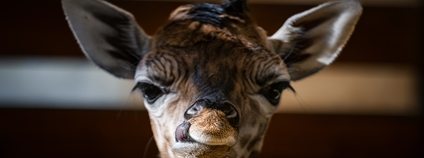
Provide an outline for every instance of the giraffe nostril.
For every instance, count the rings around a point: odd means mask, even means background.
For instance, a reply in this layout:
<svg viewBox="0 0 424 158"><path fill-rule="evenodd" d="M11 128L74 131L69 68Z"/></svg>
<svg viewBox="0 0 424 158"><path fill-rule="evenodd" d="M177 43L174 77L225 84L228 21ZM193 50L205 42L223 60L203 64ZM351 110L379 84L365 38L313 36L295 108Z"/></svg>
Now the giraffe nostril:
<svg viewBox="0 0 424 158"><path fill-rule="evenodd" d="M239 115L236 109L231 105L229 109L224 111L226 117L230 124L234 127L238 126L239 120L239 118L240 120Z"/></svg>
<svg viewBox="0 0 424 158"><path fill-rule="evenodd" d="M192 105L190 108L188 108L184 114L184 118L187 120L191 118L200 112L203 107L204 106L200 106L197 104Z"/></svg>
<svg viewBox="0 0 424 158"><path fill-rule="evenodd" d="M237 116L237 112L233 109L226 111L225 114L228 119L236 118Z"/></svg>
<svg viewBox="0 0 424 158"><path fill-rule="evenodd" d="M225 116L228 120L232 126L237 126L239 120L239 116L238 112L233 104L226 101L219 101L221 102L212 101L208 99L203 99L196 102L192 106L188 108L184 114L184 119L188 120L196 116L201 112L203 108L210 109L218 110L223 112Z"/></svg>
<svg viewBox="0 0 424 158"><path fill-rule="evenodd" d="M189 108L186 113L186 114L191 115L197 114L202 108L201 106L194 106L190 108Z"/></svg>

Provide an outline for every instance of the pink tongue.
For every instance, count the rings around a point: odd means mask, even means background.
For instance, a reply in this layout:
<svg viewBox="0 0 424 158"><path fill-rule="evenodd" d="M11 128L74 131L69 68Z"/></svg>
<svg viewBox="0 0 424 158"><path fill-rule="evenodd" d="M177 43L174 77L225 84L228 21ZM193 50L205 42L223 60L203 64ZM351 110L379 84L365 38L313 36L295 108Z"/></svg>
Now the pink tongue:
<svg viewBox="0 0 424 158"><path fill-rule="evenodd" d="M176 128L175 134L175 138L177 142L182 142L186 141L187 137L187 133L188 127L191 125L187 122L185 122L181 124Z"/></svg>

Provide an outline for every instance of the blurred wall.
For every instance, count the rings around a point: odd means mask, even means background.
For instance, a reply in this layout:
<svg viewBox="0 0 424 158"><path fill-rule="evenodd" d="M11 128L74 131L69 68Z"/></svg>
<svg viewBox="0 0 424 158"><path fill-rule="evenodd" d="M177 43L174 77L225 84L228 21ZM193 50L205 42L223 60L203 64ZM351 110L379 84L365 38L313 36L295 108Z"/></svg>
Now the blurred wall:
<svg viewBox="0 0 424 158"><path fill-rule="evenodd" d="M417 74L421 73L416 66L421 62L418 57L421 52L422 38L421 8L413 5L365 5L363 15L351 39L335 63L327 69L311 78L298 83L299 94L272 119L261 157L423 157L423 150L422 122L419 117L418 90ZM61 106L60 102L53 106L46 102L35 104L20 102L0 102L0 157L142 157L145 148L152 135L147 113L136 108L123 108L123 105L114 105L114 108L106 107L104 102L85 105L68 98L66 106ZM91 80L84 87L96 85L97 77L91 78L89 74L97 71L106 82L97 85L103 86L117 81L88 63L79 48L65 20L59 1L42 1L22 0L4 2L0 11L1 29L0 65L0 92L9 95L8 91L1 91L6 88L16 88L16 100L28 100L22 96L24 91L30 89L32 84L40 84L35 79L58 81L63 79L67 85L63 85L59 82L45 82L34 87L50 86L59 90L54 92L67 91L66 86L79 85L86 80ZM170 12L185 2L139 1L112 1L117 5L132 12L147 33L152 34L162 25ZM309 3L300 5L264 3L251 3L251 8L255 21L271 34L277 30L289 16L312 7ZM59 65L56 70L42 73L50 75L32 76L40 73L35 69L26 69L25 65L35 68L42 68L43 63L49 66ZM7 79L25 82L25 84L15 85L2 84L10 74L18 74L19 78ZM74 86L71 93L96 92L97 87L79 88ZM146 157L155 157L157 150L152 143ZM320 86L329 84L334 86L333 90L323 90ZM27 95L34 95L43 91L37 87L34 92ZM64 78L56 78L59 73L69 74ZM131 83L123 83L125 89L131 89ZM55 95L53 94L32 97L37 99ZM95 94L100 98L114 93ZM68 62L79 65L66 67ZM88 106L94 107L89 110L82 108ZM22 106L17 104L27 104L35 106ZM114 90L101 88L100 91ZM360 95L350 97L350 93ZM340 94L344 96L333 97ZM343 104L346 100L351 102Z"/></svg>
<svg viewBox="0 0 424 158"><path fill-rule="evenodd" d="M419 72L416 68L420 47L420 10L415 1L392 1L385 3L374 0L364 0L364 12L350 40L335 63L316 75L292 84L298 93L285 92L280 112L299 113L336 113L402 115L418 115L420 110L418 102L417 76ZM97 69L85 59L67 24L59 1L35 1L25 0L8 2L7 7L2 10L0 16L5 22L0 30L2 37L2 47L0 47L0 72L6 75L0 77L0 104L7 107L26 104L24 107L38 106L49 107L52 103L54 108L60 108L61 103L66 108L72 108L72 104L81 104L77 108L91 108L120 109L119 103L125 103L132 85L132 81L124 82ZM320 1L300 1L291 5L291 1L281 1L273 3L254 1L250 5L253 19L271 35L281 26L288 17L312 7ZM114 1L112 2L134 14L140 25L148 34L154 34L157 29L166 22L168 15L174 8L188 2L172 1ZM135 104L142 105L140 98ZM131 106L123 108L144 108ZM24 77L28 75L34 76L30 78Z"/></svg>

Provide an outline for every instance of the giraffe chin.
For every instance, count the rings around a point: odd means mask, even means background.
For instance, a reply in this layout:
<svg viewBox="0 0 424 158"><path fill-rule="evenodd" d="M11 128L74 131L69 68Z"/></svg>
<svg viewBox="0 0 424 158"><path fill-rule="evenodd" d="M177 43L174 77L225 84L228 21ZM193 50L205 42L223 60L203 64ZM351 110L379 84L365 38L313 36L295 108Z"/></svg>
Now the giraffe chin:
<svg viewBox="0 0 424 158"><path fill-rule="evenodd" d="M189 142L191 143L183 142L178 142L173 145L172 150L177 156L178 157L194 157L211 158L228 157L230 154L230 146L221 145L215 146L217 145L210 146L212 145L207 145L195 142Z"/></svg>
<svg viewBox="0 0 424 158"><path fill-rule="evenodd" d="M236 140L235 137L230 136L224 137L218 137L204 134L200 132L190 132L190 136L193 140L202 144L213 146L225 145L226 146L233 146L236 144Z"/></svg>

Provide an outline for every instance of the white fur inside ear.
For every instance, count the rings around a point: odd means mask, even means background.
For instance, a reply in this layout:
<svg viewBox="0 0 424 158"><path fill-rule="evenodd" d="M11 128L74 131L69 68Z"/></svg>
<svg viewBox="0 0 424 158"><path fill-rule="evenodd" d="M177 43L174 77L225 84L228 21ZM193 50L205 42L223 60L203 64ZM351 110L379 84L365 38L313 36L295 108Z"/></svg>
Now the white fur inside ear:
<svg viewBox="0 0 424 158"><path fill-rule="evenodd" d="M85 55L101 68L116 76L121 78L132 79L134 76L136 65L135 65L149 49L150 37L139 27L132 14L109 3L104 1L94 0L62 0L62 6L72 31Z"/></svg>
<svg viewBox="0 0 424 158"><path fill-rule="evenodd" d="M318 58L317 57L317 61L321 63L326 66L331 64L336 58L343 48L343 46L340 46L334 53L330 54L327 56L322 56Z"/></svg>
<svg viewBox="0 0 424 158"><path fill-rule="evenodd" d="M350 37L359 18L362 12L362 7L358 2L351 0L329 2L293 16L287 20L284 24L274 35L268 39L272 41L276 53L277 53L284 59L291 56L295 58L303 57L302 60L296 60L286 63L292 80L298 80L315 73L333 62L343 48Z"/></svg>
<svg viewBox="0 0 424 158"><path fill-rule="evenodd" d="M326 54L322 56L317 59L318 62L320 62L325 65L328 65L335 60L338 55L342 50L345 44L353 31L353 29L345 29L346 25L351 23L350 19L354 18L355 14L353 14L350 12L343 12L334 22L329 29L329 33L331 33L327 39L326 39L328 47L333 49L328 53L323 53ZM354 25L356 24L352 24L350 25ZM342 31L345 30L347 31ZM343 37L346 36L348 37Z"/></svg>

